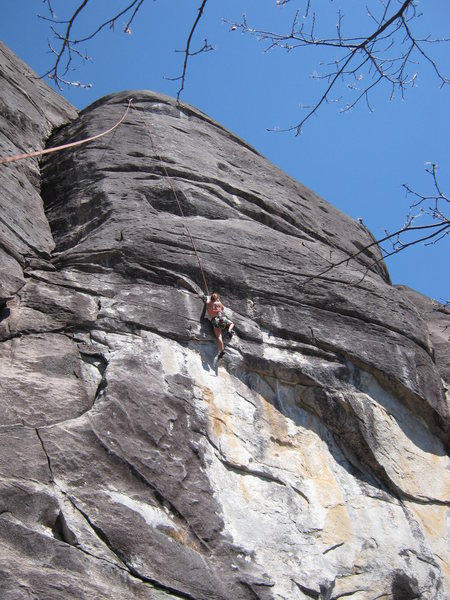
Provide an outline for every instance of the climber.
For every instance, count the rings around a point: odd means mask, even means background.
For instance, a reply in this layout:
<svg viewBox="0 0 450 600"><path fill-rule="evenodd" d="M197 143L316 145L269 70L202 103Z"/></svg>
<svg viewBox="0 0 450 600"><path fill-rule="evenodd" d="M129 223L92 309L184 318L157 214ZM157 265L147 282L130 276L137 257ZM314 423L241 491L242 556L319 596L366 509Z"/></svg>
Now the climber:
<svg viewBox="0 0 450 600"><path fill-rule="evenodd" d="M211 322L219 346L220 352L219 357L223 356L224 350L224 346L222 336L222 331L226 330L230 339L231 339L233 335L234 323L229 319L223 315L224 307L219 298L218 294L215 292L208 296L204 296L204 300L206 304L206 309L207 317Z"/></svg>

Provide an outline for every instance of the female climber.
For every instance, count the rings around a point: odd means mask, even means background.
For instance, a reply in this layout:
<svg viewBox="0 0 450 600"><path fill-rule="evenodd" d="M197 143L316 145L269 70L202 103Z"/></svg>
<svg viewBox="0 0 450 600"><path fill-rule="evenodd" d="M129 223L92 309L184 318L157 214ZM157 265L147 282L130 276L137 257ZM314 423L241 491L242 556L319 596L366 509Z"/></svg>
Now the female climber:
<svg viewBox="0 0 450 600"><path fill-rule="evenodd" d="M210 295L205 297L207 318L209 318L213 327L215 336L216 336L220 351L219 358L224 354L224 346L222 338L222 331L226 330L230 339L233 335L234 323L229 319L223 315L224 307L219 298L218 294L215 292Z"/></svg>

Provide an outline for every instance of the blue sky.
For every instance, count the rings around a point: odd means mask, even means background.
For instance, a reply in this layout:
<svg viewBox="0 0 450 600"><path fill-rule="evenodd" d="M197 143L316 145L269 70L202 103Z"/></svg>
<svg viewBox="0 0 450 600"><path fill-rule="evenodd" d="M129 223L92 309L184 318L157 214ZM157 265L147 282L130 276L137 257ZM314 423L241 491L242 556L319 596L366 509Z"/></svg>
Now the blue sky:
<svg viewBox="0 0 450 600"><path fill-rule="evenodd" d="M243 138L275 164L353 218L361 217L377 239L402 227L410 203L401 184L406 183L419 192L431 193L431 178L425 174L425 162L438 162L441 187L450 194L450 86L441 88L429 65L418 63L416 85L404 98L389 99L390 91L384 87L376 88L371 98L372 112L362 103L346 114L340 111L346 101L327 104L305 126L301 136L266 130L298 124L303 114L301 105L310 104L321 96L323 88L311 75L320 69L321 56L317 49L299 50L288 53L279 49L267 52L265 44L230 27L230 23L242 20L242 13L246 13L249 24L266 29L288 29L294 9L307 3L294 0L277 9L275 0L210 0L193 42L193 48L201 46L205 37L216 50L191 58L182 100L197 107ZM61 93L79 109L106 94L127 89L149 89L176 96L179 84L168 79L181 74L183 55L174 51L183 49L201 0L146 0L129 36L122 32L125 19L119 20L114 31L108 29L84 47L92 60L82 64L75 62L70 78L93 84L91 89L64 88ZM0 10L0 39L41 75L52 65L47 42L53 37L47 22L37 19L37 14L48 14L42 0L3 0ZM387 260L393 282L405 284L439 301L450 300L449 236L434 246L417 246ZM362 0L315 1L322 8L321 23L333 33L338 5L344 8L344 27L353 32L369 31L371 27ZM450 37L450 2L446 0L428 0L417 3L424 16L415 25L420 36ZM125 6L129 1L90 0L89 9L80 22L80 33L90 32L103 13L111 14L111 7ZM431 46L431 53L445 74L450 78L450 43ZM71 7L77 6L81 0L51 0L58 17L66 18Z"/></svg>

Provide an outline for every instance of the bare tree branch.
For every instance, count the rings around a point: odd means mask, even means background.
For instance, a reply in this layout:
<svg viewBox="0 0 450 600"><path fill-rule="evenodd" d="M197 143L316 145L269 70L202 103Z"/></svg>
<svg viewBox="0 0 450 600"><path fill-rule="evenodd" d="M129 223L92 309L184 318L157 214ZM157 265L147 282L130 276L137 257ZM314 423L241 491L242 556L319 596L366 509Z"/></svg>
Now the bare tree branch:
<svg viewBox="0 0 450 600"><path fill-rule="evenodd" d="M414 200L410 206L410 211L402 228L392 233L386 232L386 236L373 241L354 253L334 262L324 258L327 265L322 271L309 277L303 282L302 287L316 279L320 279L332 270L344 265L348 265L350 261L355 260L375 246L379 247L381 254L379 258L374 260L366 267L363 276L357 283L361 282L380 262L412 246L420 244L429 245L437 243L450 234L450 218L445 213L446 203L450 203L448 198L442 191L437 176L438 164L432 163L425 170L432 177L435 194L424 195L412 189L407 184L403 185L409 195L413 196ZM414 225L416 219L427 217L431 222L424 225ZM417 233L421 234L408 241L404 241L403 236ZM385 250L381 245L388 241L392 244L391 250ZM420 207L418 212L413 212L416 207Z"/></svg>
<svg viewBox="0 0 450 600"><path fill-rule="evenodd" d="M62 44L57 51L49 41L49 49L56 57L53 66L43 76L53 80L58 88L61 89L61 84L68 85L73 85L81 87L91 87L91 84L84 84L80 82L68 81L65 77L70 69L73 58L73 54L77 55L85 61L90 59L86 53L81 53L78 49L79 45L96 37L104 28L109 27L113 30L117 20L121 17L131 12L131 15L124 27L124 32L130 34L131 32L131 25L145 0L133 0L122 10L104 21L91 33L83 37L76 39L72 39L72 30L76 21L90 0L83 0L76 9L68 20L57 20L52 6L49 0L44 0L52 17L50 18L39 15L39 18L46 20L53 24L51 30L55 38ZM63 33L59 32L54 25L68 25ZM62 66L63 57L67 58L64 66Z"/></svg>
<svg viewBox="0 0 450 600"><path fill-rule="evenodd" d="M361 283L370 271L380 262L412 246L422 243L425 245L430 245L437 242L450 233L450 223L448 223L439 229L432 232L431 234L422 236L411 241L412 242L398 244L398 242L393 244L393 250L385 253L378 259L374 261L366 268L365 272L361 278L357 283ZM413 227L405 228L383 239L392 239L404 233L414 231L421 229L438 228L439 224L430 225L419 227ZM430 240L434 239L433 243L426 240ZM435 239L437 235L439 238Z"/></svg>
<svg viewBox="0 0 450 600"><path fill-rule="evenodd" d="M382 238L376 240L365 246L357 252L347 256L343 259L333 263L320 272L307 278L302 285L303 287L312 281L320 278L332 270L349 262L356 259L361 255L367 253L367 251L375 246L379 246L386 241L394 239L406 232L433 229L440 226L437 224L428 224L430 225L404 227L397 231L387 235ZM399 247L391 252L383 254L380 258L376 260L370 265L369 270L385 258L399 252L403 249L412 245L428 239L435 234L428 235L407 244L400 244ZM450 228L450 223L448 223L441 229L444 231Z"/></svg>
<svg viewBox="0 0 450 600"><path fill-rule="evenodd" d="M56 86L61 89L62 84L83 87L91 87L91 84L84 84L78 81L69 81L66 76L71 67L73 56L77 55L84 61L89 60L89 56L78 49L79 45L95 38L104 28L114 29L116 23L119 18L127 14L131 14L123 29L125 33L131 34L131 26L145 0L132 0L125 8L106 19L90 33L81 37L72 37L72 31L76 21L87 5L90 0L83 0L78 6L69 19L65 20L58 20L50 0L44 0L51 16L49 17L39 15L40 18L51 23L51 30L55 39L61 44L58 50L49 42L49 49L55 56L55 61L52 67L44 75L55 82ZM202 16L208 0L202 0L195 20L188 35L186 47L183 51L184 57L182 72L180 76L168 79L175 81L180 80L181 82L177 95L178 101L184 88L189 58L204 52L210 51L214 49L205 38L203 46L195 51L191 50L192 39ZM63 32L59 31L56 26L67 25Z"/></svg>
<svg viewBox="0 0 450 600"><path fill-rule="evenodd" d="M210 51L214 49L209 43L205 37L203 46L199 50L192 52L190 49L193 36L202 16L208 0L203 0L201 6L199 7L197 16L192 26L187 39L186 47L184 51L184 60L182 72L180 76L173 78L169 78L172 80L180 80L181 83L177 93L177 101L179 101L180 96L184 88L186 77L188 62L190 57L201 53Z"/></svg>
<svg viewBox="0 0 450 600"><path fill-rule="evenodd" d="M321 47L327 52L333 51L339 54L328 65L329 69L321 74L313 74L315 78L326 82L325 88L317 101L310 106L307 113L297 125L290 126L280 131L294 131L298 135L307 121L317 112L323 104L331 101L331 95L341 82L348 91L358 91L356 99L350 100L340 112L345 112L354 107L364 98L371 111L369 95L373 88L384 82L390 86L390 99L398 91L403 97L407 88L415 85L417 73L408 74L408 67L412 65L416 68L415 57L418 56L429 63L442 86L450 83L449 79L441 72L437 64L424 48L426 44L450 41L449 39L435 39L428 35L424 40L416 37L410 24L421 15L417 13L415 0L399 0L400 7L394 9L392 0L379 3L384 8L379 18L368 6L367 12L371 22L375 24L375 28L369 36L344 36L344 16L339 9L335 35L320 35L316 32L318 28L318 20L315 12L311 10L312 0L309 0L303 17L296 11L287 33L280 33L249 27L245 13L241 22L232 24L232 30L240 29L244 33L255 36L259 41L267 42L266 52L278 47L289 52L304 47ZM367 76L369 80L360 87L353 82L362 82Z"/></svg>
<svg viewBox="0 0 450 600"><path fill-rule="evenodd" d="M58 75L59 64L66 50L68 54L68 58L64 72L64 76L67 72L71 61L71 47L70 36L71 30L75 21L78 16L88 3L89 0L83 0L74 13L68 23L65 35L63 38L58 35L58 39L62 40L62 45L60 50L57 54L55 63L51 70L46 73L45 75L54 80L56 85L60 87L59 83L60 79ZM53 12L51 8L49 9Z"/></svg>

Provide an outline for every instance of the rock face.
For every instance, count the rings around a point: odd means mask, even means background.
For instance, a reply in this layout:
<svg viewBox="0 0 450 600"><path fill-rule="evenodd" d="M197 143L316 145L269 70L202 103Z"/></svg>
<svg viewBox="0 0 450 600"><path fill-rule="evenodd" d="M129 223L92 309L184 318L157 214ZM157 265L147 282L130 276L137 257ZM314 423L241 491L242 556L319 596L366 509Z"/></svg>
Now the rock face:
<svg viewBox="0 0 450 600"><path fill-rule="evenodd" d="M434 351L433 356L442 379L446 382L450 382L450 354L449 350L450 328L450 310L446 307L405 286L398 286L410 301L414 304L421 315L426 321L431 341Z"/></svg>
<svg viewBox="0 0 450 600"><path fill-rule="evenodd" d="M40 171L36 159L14 163L0 169L0 187L1 191L0 220L0 303L13 295L24 285L23 266L29 262L43 257L49 259L54 247L54 243L47 219L44 212L39 190L40 184ZM46 139L55 128L66 123L77 116L76 110L41 81L29 67L19 60L0 41L0 76L1 86L0 109L0 156L7 156L42 149Z"/></svg>
<svg viewBox="0 0 450 600"><path fill-rule="evenodd" d="M131 95L134 108L114 135L71 150L1 167L1 312L0 597L7 600L23 598L251 600L415 598L444 600L450 596L450 554L448 546L449 474L449 403L443 378L449 376L444 334L437 323L429 331L427 308L409 291L392 287L376 246L317 278L330 264L364 249L372 240L369 232L279 170L242 141L193 108L152 92L120 93L101 99L80 114L37 80L27 78L28 69L2 46L0 52L2 84L1 154L47 145L53 146L99 133L119 120ZM218 289L237 330L220 362L210 325L202 316L202 276L185 224L193 237L209 288ZM171 185L186 217L181 218ZM441 306L441 322L449 318ZM439 336L439 353L432 345Z"/></svg>

